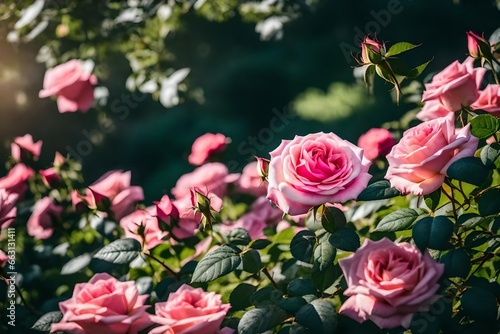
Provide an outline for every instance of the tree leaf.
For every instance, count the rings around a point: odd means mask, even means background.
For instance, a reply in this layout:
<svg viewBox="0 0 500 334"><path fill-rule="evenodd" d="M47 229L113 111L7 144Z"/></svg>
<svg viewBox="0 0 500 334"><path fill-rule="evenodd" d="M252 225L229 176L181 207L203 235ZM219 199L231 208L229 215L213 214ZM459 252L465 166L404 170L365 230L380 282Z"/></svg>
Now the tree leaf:
<svg viewBox="0 0 500 334"><path fill-rule="evenodd" d="M357 250L360 246L360 239L358 234L354 231L348 228L343 228L336 231L329 236L329 241L334 247L345 251L349 251L353 252Z"/></svg>
<svg viewBox="0 0 500 334"><path fill-rule="evenodd" d="M409 78L415 78L422 74L426 68L432 60L432 59L410 70L407 76Z"/></svg>
<svg viewBox="0 0 500 334"><path fill-rule="evenodd" d="M420 45L416 45L406 42L400 42L396 43L390 47L386 54L387 57L394 56L418 47Z"/></svg>
<svg viewBox="0 0 500 334"><path fill-rule="evenodd" d="M231 230L228 236L228 240L233 244L238 245L243 245L245 246L249 244L251 240L251 238L249 235L248 231L242 228L236 228L232 230Z"/></svg>
<svg viewBox="0 0 500 334"><path fill-rule="evenodd" d="M326 232L319 237L318 236L318 241L314 249L313 258L314 262L318 267L320 272L325 270L325 269L333 264L336 254L336 248L329 242L330 233Z"/></svg>
<svg viewBox="0 0 500 334"><path fill-rule="evenodd" d="M470 120L471 128L471 134L480 139L487 139L498 131L500 127L500 120L497 118L489 114L482 114L476 116Z"/></svg>
<svg viewBox="0 0 500 334"><path fill-rule="evenodd" d="M238 334L255 334L262 333L271 329L275 327L286 319L287 315L283 310L274 305L268 305L260 307L250 310L243 314L241 319L238 324Z"/></svg>
<svg viewBox="0 0 500 334"><path fill-rule="evenodd" d="M496 214L500 212L500 189L494 188L485 192L479 199L478 203L479 213L483 216L487 216Z"/></svg>
<svg viewBox="0 0 500 334"><path fill-rule="evenodd" d="M337 325L337 314L332 303L324 299L317 299L299 309L299 310L296 314L296 321L314 333L321 334L331 334L335 333Z"/></svg>
<svg viewBox="0 0 500 334"><path fill-rule="evenodd" d="M397 189L391 188L389 180L381 180L369 185L359 195L357 199L359 201L367 201L385 199L402 195Z"/></svg>
<svg viewBox="0 0 500 334"><path fill-rule="evenodd" d="M321 219L321 223L324 229L329 232L334 232L335 229L344 227L347 221L345 216L343 212L339 209L335 207L331 206L326 206L326 204L323 208Z"/></svg>
<svg viewBox="0 0 500 334"><path fill-rule="evenodd" d="M245 283L240 283L231 293L229 299L231 306L231 310L234 311L243 310L252 305L250 301L250 297L254 294L257 288L251 284Z"/></svg>
<svg viewBox="0 0 500 334"><path fill-rule="evenodd" d="M393 232L406 230L411 228L412 224L422 215L428 213L422 209L413 209L405 208L393 212L385 216L377 225L374 231L381 232Z"/></svg>
<svg viewBox="0 0 500 334"><path fill-rule="evenodd" d="M481 151L480 153L480 157L483 164L488 167L493 169L499 166L496 165L500 164L499 158L500 156L500 144L496 143L492 143L494 144L484 146Z"/></svg>
<svg viewBox="0 0 500 334"><path fill-rule="evenodd" d="M62 266L60 274L63 275L67 275L75 273L87 267L90 263L92 259L92 258L91 254L87 253L85 253L81 255L74 258L70 260Z"/></svg>
<svg viewBox="0 0 500 334"><path fill-rule="evenodd" d="M129 238L125 238L123 239L119 239L112 242L98 251L93 257L97 259L116 264L123 264L131 262L134 258L138 256L141 246L140 242L135 239Z"/></svg>
<svg viewBox="0 0 500 334"><path fill-rule="evenodd" d="M302 230L297 233L292 240L290 244L290 250L292 255L297 259L304 262L310 263L313 255L313 252L316 241L316 235L312 231L306 230Z"/></svg>
<svg viewBox="0 0 500 334"><path fill-rule="evenodd" d="M262 264L260 255L258 251L253 249L248 249L242 256L243 265L243 269L248 272L254 274L258 272L262 269Z"/></svg>
<svg viewBox="0 0 500 334"><path fill-rule="evenodd" d="M39 331L48 332L51 330L51 324L60 322L63 316L61 312L59 311L53 311L45 314L39 318L31 328L31 329Z"/></svg>
<svg viewBox="0 0 500 334"><path fill-rule="evenodd" d="M241 263L240 249L233 245L227 244L207 254L197 265L192 278L192 282L210 282L235 270Z"/></svg>
<svg viewBox="0 0 500 334"><path fill-rule="evenodd" d="M451 178L457 180L466 182L477 186L481 186L487 179L491 173L491 169L487 167L482 163L480 159L473 157L465 157L454 162L447 168L446 174Z"/></svg>
<svg viewBox="0 0 500 334"><path fill-rule="evenodd" d="M418 248L422 250L428 248L440 250L447 250L450 246L449 241L453 233L454 225L450 219L444 216L437 216L433 217L426 217L416 222L413 228L413 233L412 233L414 241Z"/></svg>
<svg viewBox="0 0 500 334"><path fill-rule="evenodd" d="M470 259L469 256L465 250L461 248L457 249L454 249L441 256L439 262L445 265L444 277L457 277L466 278L468 275L471 269Z"/></svg>
<svg viewBox="0 0 500 334"><path fill-rule="evenodd" d="M287 287L288 295L294 297L300 297L306 295L313 294L313 295L317 293L317 291L312 281L308 279L300 278L298 278L293 280L289 283Z"/></svg>

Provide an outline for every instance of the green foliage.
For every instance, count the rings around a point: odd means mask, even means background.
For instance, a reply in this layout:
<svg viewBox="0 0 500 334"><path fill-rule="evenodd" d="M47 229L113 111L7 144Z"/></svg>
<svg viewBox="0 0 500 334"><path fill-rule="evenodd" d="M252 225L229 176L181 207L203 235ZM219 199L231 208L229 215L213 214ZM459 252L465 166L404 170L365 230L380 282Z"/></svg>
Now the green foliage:
<svg viewBox="0 0 500 334"><path fill-rule="evenodd" d="M314 333L330 334L336 332L337 322L337 315L335 309L330 301L322 299L312 301L310 304L304 306L297 311L296 318L297 322Z"/></svg>
<svg viewBox="0 0 500 334"><path fill-rule="evenodd" d="M140 243L136 239L127 238L123 239L120 239L112 242L98 251L98 252L94 254L93 258L116 264L122 264L129 263L138 256L141 249Z"/></svg>
<svg viewBox="0 0 500 334"><path fill-rule="evenodd" d="M234 245L228 244L229 245L224 245L210 253L198 263L192 277L192 282L209 282L228 274L235 270L240 264L242 260L241 257L241 250Z"/></svg>
<svg viewBox="0 0 500 334"><path fill-rule="evenodd" d="M377 225L374 231L385 232L393 232L406 230L411 228L417 219L421 218L423 216L428 212L422 209L413 209L405 208L393 212L385 216Z"/></svg>
<svg viewBox="0 0 500 334"><path fill-rule="evenodd" d="M471 133L476 137L482 139L486 139L490 137L497 132L500 128L500 123L499 119L491 115L487 114L481 114L483 115L478 115L474 117L470 120L471 128Z"/></svg>
<svg viewBox="0 0 500 334"><path fill-rule="evenodd" d="M416 222L414 226L413 225L412 235L416 245L422 250L428 248L440 250L444 250L449 249L450 245L449 242L454 230L454 225L451 220L444 216L438 216L434 217L425 217Z"/></svg>
<svg viewBox="0 0 500 334"><path fill-rule="evenodd" d="M371 184L361 192L358 196L357 200L362 201L367 201L383 199L391 198L396 196L400 196L402 194L396 189L391 187L389 181L385 180L381 180Z"/></svg>

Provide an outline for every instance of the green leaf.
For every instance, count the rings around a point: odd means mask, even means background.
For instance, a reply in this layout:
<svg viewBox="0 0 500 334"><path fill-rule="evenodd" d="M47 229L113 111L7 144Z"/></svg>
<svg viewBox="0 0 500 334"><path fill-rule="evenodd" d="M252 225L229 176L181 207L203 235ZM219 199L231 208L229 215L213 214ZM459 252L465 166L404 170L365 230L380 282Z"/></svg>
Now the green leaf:
<svg viewBox="0 0 500 334"><path fill-rule="evenodd" d="M292 240L290 244L290 250L292 255L297 259L304 262L310 263L313 255L314 246L316 242L316 235L312 231L306 230L302 230L297 233Z"/></svg>
<svg viewBox="0 0 500 334"><path fill-rule="evenodd" d="M283 310L274 305L268 305L252 309L243 314L241 319L238 324L238 334L255 334L262 333L271 329L275 327L281 323L286 319L287 315Z"/></svg>
<svg viewBox="0 0 500 334"><path fill-rule="evenodd" d="M471 231L467 236L465 240L464 244L466 248L473 248L478 247L487 242L490 240L489 236L482 231Z"/></svg>
<svg viewBox="0 0 500 334"><path fill-rule="evenodd" d="M258 240L253 240L249 245L250 248L259 250L265 248L271 244L272 244L272 242L266 239L256 239Z"/></svg>
<svg viewBox="0 0 500 334"><path fill-rule="evenodd" d="M479 213L483 216L487 216L496 214L500 212L500 189L494 188L487 191L479 198L478 205Z"/></svg>
<svg viewBox="0 0 500 334"><path fill-rule="evenodd" d="M344 227L347 222L344 213L339 209L335 207L325 205L322 212L321 223L324 229L329 232L334 232L335 229Z"/></svg>
<svg viewBox="0 0 500 334"><path fill-rule="evenodd" d="M241 258L240 256L241 250L234 245L228 244L229 245L224 245L217 249L207 254L197 265L192 278L192 282L210 282L235 270L241 264Z"/></svg>
<svg viewBox="0 0 500 334"><path fill-rule="evenodd" d="M314 333L319 334L333 334L336 332L337 324L337 314L332 303L324 299L318 299L313 301L309 304L302 307L296 314L296 321L303 326Z"/></svg>
<svg viewBox="0 0 500 334"><path fill-rule="evenodd" d="M316 287L319 291L323 292L329 288L334 284L336 279L337 279L338 273L335 266L330 266L322 271L318 270L314 270L311 274L311 279Z"/></svg>
<svg viewBox="0 0 500 334"><path fill-rule="evenodd" d="M53 311L45 314L39 318L31 328L32 329L37 331L48 332L51 330L51 324L60 322L63 316L61 312L59 311Z"/></svg>
<svg viewBox="0 0 500 334"><path fill-rule="evenodd" d="M392 212L384 217L377 225L374 231L379 232L390 232L401 231L409 229L416 220L422 215L428 213L422 209L413 209L405 208Z"/></svg>
<svg viewBox="0 0 500 334"><path fill-rule="evenodd" d="M231 306L231 310L234 311L243 310L252 305L250 301L251 296L255 293L256 287L250 284L246 283L240 283L231 293L229 299Z"/></svg>
<svg viewBox="0 0 500 334"><path fill-rule="evenodd" d="M497 118L489 114L482 114L476 116L470 120L471 128L471 134L480 139L487 139L498 131L500 127L500 120Z"/></svg>
<svg viewBox="0 0 500 334"><path fill-rule="evenodd" d="M243 265L243 269L248 272L254 274L258 272L262 269L262 265L261 258L259 252L253 249L250 249L245 252L244 253L242 257Z"/></svg>
<svg viewBox="0 0 500 334"><path fill-rule="evenodd" d="M410 70L405 62L398 58L390 58L386 60L390 66L390 67L395 75L406 77L407 76Z"/></svg>
<svg viewBox="0 0 500 334"><path fill-rule="evenodd" d="M500 156L500 144L496 143L492 143L494 144L484 146L481 151L480 153L480 157L483 164L488 167L493 169L498 167L498 164L500 164L499 158Z"/></svg>
<svg viewBox="0 0 500 334"><path fill-rule="evenodd" d="M405 52L415 48L419 46L420 45L416 45L406 42L400 42L396 43L390 47L386 54L387 57L394 56Z"/></svg>
<svg viewBox="0 0 500 334"><path fill-rule="evenodd" d="M282 309L288 313L293 314L294 314L303 306L308 304L306 300L304 298L300 297L291 297L289 298L284 298L279 301L277 305Z"/></svg>
<svg viewBox="0 0 500 334"><path fill-rule="evenodd" d="M369 185L359 195L357 199L359 201L367 201L385 199L402 195L397 189L391 188L389 180L381 180Z"/></svg>
<svg viewBox="0 0 500 334"><path fill-rule="evenodd" d="M251 238L246 230L242 228L236 228L232 230L231 230L228 236L228 239L230 243L237 245L243 245L245 246L249 244L251 240Z"/></svg>
<svg viewBox="0 0 500 334"><path fill-rule="evenodd" d="M252 296L251 295L250 301L254 306L259 307L265 305L267 305L274 304L273 300L280 300L282 296L282 292L278 290L273 287L268 286L256 291Z"/></svg>
<svg viewBox="0 0 500 334"><path fill-rule="evenodd" d="M441 196L441 187L431 193L426 195L424 195L424 201L428 208L433 211L437 208L440 202Z"/></svg>
<svg viewBox="0 0 500 334"><path fill-rule="evenodd" d="M112 242L98 251L93 257L97 259L116 264L123 264L128 263L138 256L141 246L140 242L135 239L129 238L125 238L123 239L119 239Z"/></svg>
<svg viewBox="0 0 500 334"><path fill-rule="evenodd" d="M413 233L412 233L415 244L422 250L429 248L439 250L447 250L450 246L449 241L453 233L454 225L450 219L444 216L437 216L433 217L424 217L413 225Z"/></svg>
<svg viewBox="0 0 500 334"><path fill-rule="evenodd" d="M493 218L491 217L482 217L475 213L466 213L458 217L457 224L458 226L469 229L481 224L486 221L490 222Z"/></svg>
<svg viewBox="0 0 500 334"><path fill-rule="evenodd" d="M299 278L293 280L289 283L287 287L288 295L294 297L300 297L306 295L313 294L313 295L317 293L317 291L312 281L308 279Z"/></svg>
<svg viewBox="0 0 500 334"><path fill-rule="evenodd" d="M358 234L354 231L348 228L342 228L333 233L329 237L329 241L334 247L345 251L349 251L353 252L357 250L360 246L360 239Z"/></svg>
<svg viewBox="0 0 500 334"><path fill-rule="evenodd" d="M329 241L330 233L326 232L318 237L318 241L314 250L313 257L314 262L318 267L320 272L333 264L336 254L336 249Z"/></svg>
<svg viewBox="0 0 500 334"><path fill-rule="evenodd" d="M87 253L85 253L81 255L74 258L70 260L62 266L60 275L67 275L75 273L85 268L87 268L90 263L92 259L92 258L91 254Z"/></svg>
<svg viewBox="0 0 500 334"><path fill-rule="evenodd" d="M445 265L444 277L457 277L466 278L468 275L471 269L470 259L469 256L465 250L460 248L452 250L441 256L439 262Z"/></svg>
<svg viewBox="0 0 500 334"><path fill-rule="evenodd" d="M432 60L432 59L410 70L407 76L409 78L415 78L422 74L426 68Z"/></svg>
<svg viewBox="0 0 500 334"><path fill-rule="evenodd" d="M481 186L487 179L491 173L491 169L487 167L482 163L480 159L473 157L465 157L454 162L449 166L446 172L447 176L453 179L466 182L477 186Z"/></svg>
<svg viewBox="0 0 500 334"><path fill-rule="evenodd" d="M497 318L497 312L498 310L496 301L496 297L489 291L482 288L476 287L472 287L463 293L461 299L461 306L464 312L473 319L479 321L495 321Z"/></svg>

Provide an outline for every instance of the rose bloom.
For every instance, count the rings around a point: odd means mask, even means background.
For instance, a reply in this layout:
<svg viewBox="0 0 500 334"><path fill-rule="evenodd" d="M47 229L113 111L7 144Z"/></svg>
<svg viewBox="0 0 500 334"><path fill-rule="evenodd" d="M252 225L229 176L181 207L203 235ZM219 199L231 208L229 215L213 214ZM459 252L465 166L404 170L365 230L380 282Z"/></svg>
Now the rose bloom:
<svg viewBox="0 0 500 334"><path fill-rule="evenodd" d="M222 304L221 296L212 292L206 292L200 288L194 288L184 283L177 291L170 294L166 302L160 302L155 304L155 316L152 316L152 320L161 326L152 329L148 334L215 334L218 332L223 320L231 306L228 304Z"/></svg>
<svg viewBox="0 0 500 334"><path fill-rule="evenodd" d="M55 205L52 200L48 197L44 197L35 203L34 207L33 212L28 220L27 225L27 230L28 234L36 239L47 239L51 237L53 233L53 223L54 219L59 218L63 209L59 206Z"/></svg>
<svg viewBox="0 0 500 334"><path fill-rule="evenodd" d="M118 221L126 215L134 211L136 202L144 200L143 189L139 186L131 186L131 172L114 171L110 171L99 178L98 180L88 187L90 191L84 197L87 201L90 207L94 208L106 198L111 202L111 210L114 214L116 220Z"/></svg>
<svg viewBox="0 0 500 334"><path fill-rule="evenodd" d="M267 192L267 181L261 179L263 178L259 175L258 162L254 161L249 163L244 167L241 175L237 182L237 186L239 191L243 193L247 193L256 196L265 196Z"/></svg>
<svg viewBox="0 0 500 334"><path fill-rule="evenodd" d="M298 136L291 140L283 140L279 147L270 153L271 157L269 168L268 180L269 184L267 197L283 211L291 215L298 215L307 212L311 207L327 203L341 203L356 198L362 190L366 188L371 175L367 173L371 163L364 155L362 149L332 133L320 133Z"/></svg>
<svg viewBox="0 0 500 334"><path fill-rule="evenodd" d="M120 220L120 226L125 230L125 237L135 239L142 243L144 243L147 249L151 249L163 243L168 234L168 232L161 230L159 224L166 224L163 222L159 222L156 216L156 209L153 205L143 210L138 210L126 216ZM138 234L138 228L142 225L143 229L144 239Z"/></svg>
<svg viewBox="0 0 500 334"><path fill-rule="evenodd" d="M6 263L9 259L9 258L1 249L0 252L0 267L4 267Z"/></svg>
<svg viewBox="0 0 500 334"><path fill-rule="evenodd" d="M445 178L448 167L454 162L464 157L472 156L477 148L478 139L470 134L469 125L455 130L453 113L448 116L425 122L407 130L398 144L394 146L387 156L389 167L385 178L390 181L391 186L406 194L411 193L418 196L429 194L440 188Z"/></svg>
<svg viewBox="0 0 500 334"><path fill-rule="evenodd" d="M416 118L423 121L426 121L442 117L444 117L451 113L453 114L453 111L451 111L447 109L437 100L429 100L429 101L425 103L420 112L417 113Z"/></svg>
<svg viewBox="0 0 500 334"><path fill-rule="evenodd" d="M364 150L364 154L366 158L372 161L379 157L384 156L390 152L391 148L395 145L395 141L392 136L391 132L386 129L380 128L372 128L364 134L359 137L358 142L358 146Z"/></svg>
<svg viewBox="0 0 500 334"><path fill-rule="evenodd" d="M26 153L30 154L32 156L33 160L37 161L40 155L43 142L41 140L35 143L31 135L27 134L22 137L16 137L11 144L11 155L15 161L19 162L22 161Z"/></svg>
<svg viewBox="0 0 500 334"><path fill-rule="evenodd" d="M427 251L423 255L415 245L408 243L394 243L386 238L376 241L366 239L362 246L356 252L345 258L339 260L339 264L344 274L348 287L343 294L350 297L342 305L339 312L359 322L370 320L381 328L409 327L413 314L417 312L425 312L429 310L429 306L440 297L435 294L439 288L438 281L444 271L444 265L434 261Z"/></svg>
<svg viewBox="0 0 500 334"><path fill-rule="evenodd" d="M227 167L221 163L215 162L213 163L208 163L197 168L192 172L181 176L178 180L175 186L171 191L176 199L181 199L185 197L190 197L190 188L197 188L204 189L205 191L213 193L223 199L227 189L227 184L236 181L240 174L229 174Z"/></svg>
<svg viewBox="0 0 500 334"><path fill-rule="evenodd" d="M479 88L485 73L487 70L481 67L475 69L473 66L474 59L469 56L462 64L456 61L451 64L442 71L434 76L431 82L425 85L422 102L426 102L432 100L437 100L447 109L452 112L459 110L464 106L468 106L478 98L479 94Z"/></svg>
<svg viewBox="0 0 500 334"><path fill-rule="evenodd" d="M88 283L76 284L71 298L58 304L64 318L58 323L52 323L51 333L62 331L77 334L93 333L122 334L136 334L140 331L152 325L149 314L144 311L150 306L143 305L149 295L139 295L137 288L134 281L122 282L106 273L100 273L94 275Z"/></svg>
<svg viewBox="0 0 500 334"><path fill-rule="evenodd" d="M177 209L179 213L179 218L175 225L172 226L171 232L175 239L185 239L194 236L199 227L202 218L201 214L194 209L192 204L191 197L186 197L173 201L173 204Z"/></svg>
<svg viewBox="0 0 500 334"><path fill-rule="evenodd" d="M34 172L32 169L21 163L19 163L9 170L8 174L0 179L0 189L4 189L10 193L15 193L22 197L28 188L26 181L33 176Z"/></svg>
<svg viewBox="0 0 500 334"><path fill-rule="evenodd" d="M17 214L17 210L16 205L19 195L15 193L9 193L4 189L0 189L0 229L3 229L9 227L15 219Z"/></svg>
<svg viewBox="0 0 500 334"><path fill-rule="evenodd" d="M496 117L500 119L500 86L495 84L489 84L484 90L480 92L479 98L471 105L471 108L484 110Z"/></svg>
<svg viewBox="0 0 500 334"><path fill-rule="evenodd" d="M97 84L96 76L91 73L93 65L91 62L84 62L80 60L71 60L48 70L45 74L43 85L43 89L39 93L39 97L42 98L53 96L57 97L57 102L59 113L70 112L75 112L79 110L85 112L90 108L94 100L94 90L93 85Z"/></svg>
<svg viewBox="0 0 500 334"><path fill-rule="evenodd" d="M220 152L224 150L229 139L224 136L224 135L219 133L215 134L210 133L206 133L195 140L192 145L191 152L188 158L189 163L193 165L201 165L207 161L211 157L216 153Z"/></svg>

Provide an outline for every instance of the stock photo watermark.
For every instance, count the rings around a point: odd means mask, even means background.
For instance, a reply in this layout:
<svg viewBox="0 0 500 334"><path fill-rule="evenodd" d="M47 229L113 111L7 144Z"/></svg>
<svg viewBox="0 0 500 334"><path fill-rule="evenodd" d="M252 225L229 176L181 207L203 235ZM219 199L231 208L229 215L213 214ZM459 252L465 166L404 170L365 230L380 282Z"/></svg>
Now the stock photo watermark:
<svg viewBox="0 0 500 334"><path fill-rule="evenodd" d="M7 322L9 326L15 327L16 315L16 274L17 276L16 267L16 244L15 239L16 233L15 228L7 228L7 254L8 258L6 267L7 275L6 280L8 284L7 295L7 300L8 304L6 312Z"/></svg>

